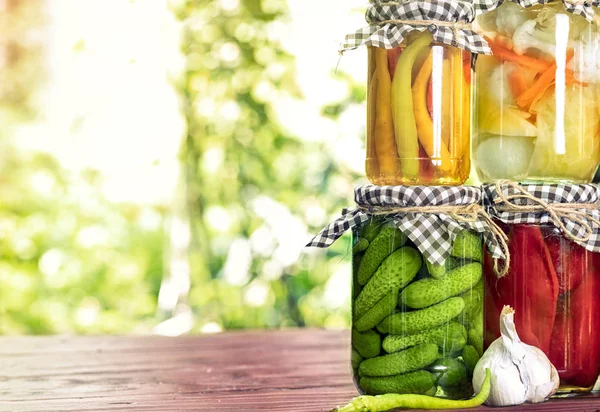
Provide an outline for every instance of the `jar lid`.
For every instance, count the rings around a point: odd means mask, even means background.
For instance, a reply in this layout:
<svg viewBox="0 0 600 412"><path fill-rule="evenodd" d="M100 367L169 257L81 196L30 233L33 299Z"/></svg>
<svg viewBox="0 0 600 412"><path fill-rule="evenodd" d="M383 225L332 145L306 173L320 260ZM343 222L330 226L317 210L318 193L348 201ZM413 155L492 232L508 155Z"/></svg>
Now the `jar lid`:
<svg viewBox="0 0 600 412"><path fill-rule="evenodd" d="M468 186L384 186L366 185L355 188L355 200L357 208L351 210L345 209L340 217L326 227L308 243L308 247L327 247L332 244L348 230L354 227L367 222L375 216L384 216L406 234L424 256L430 263L442 265L450 254L454 240L460 231L467 229L483 234L486 245L494 258L503 260L508 252L501 238L503 234L491 220L481 205L482 192L480 188Z"/></svg>
<svg viewBox="0 0 600 412"><path fill-rule="evenodd" d="M362 45L373 46L388 49L400 46L407 34L413 31L430 31L434 41L440 43L460 48L476 54L491 54L491 50L483 37L472 29L472 23L475 17L475 10L471 3L452 0L436 0L420 1L406 0L402 1L382 0L370 0L371 4L366 12L366 18L369 26L346 36L345 44L342 51L354 49Z"/></svg>
<svg viewBox="0 0 600 412"><path fill-rule="evenodd" d="M600 5L600 0L561 0L567 12L585 17L590 22L594 21L595 12L593 7ZM505 0L475 0L473 4L477 15L492 11L504 3ZM555 1L553 0L507 0L519 5L524 8L545 4Z"/></svg>
<svg viewBox="0 0 600 412"><path fill-rule="evenodd" d="M593 184L519 184L508 181L499 181L495 183L483 186L483 201L489 215L507 224L551 224L560 229L567 238L593 252L600 252L600 186Z"/></svg>

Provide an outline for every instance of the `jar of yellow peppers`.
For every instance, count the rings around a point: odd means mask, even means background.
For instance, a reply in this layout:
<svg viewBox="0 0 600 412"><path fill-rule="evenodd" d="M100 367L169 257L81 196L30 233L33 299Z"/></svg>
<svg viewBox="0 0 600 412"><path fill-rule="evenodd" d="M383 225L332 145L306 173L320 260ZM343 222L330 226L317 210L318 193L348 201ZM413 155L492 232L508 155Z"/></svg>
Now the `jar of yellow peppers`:
<svg viewBox="0 0 600 412"><path fill-rule="evenodd" d="M471 53L457 48L434 44L430 32L423 32L410 37L403 46L388 50L376 47L369 47L368 112L366 173L372 183L381 185L412 184L456 185L464 183L470 172L469 139L470 100L469 89Z"/></svg>
<svg viewBox="0 0 600 412"><path fill-rule="evenodd" d="M581 183L590 182L600 162L600 29L592 22L598 17L595 2L531 0L525 8L513 0L491 4L494 10L479 15L477 22L494 55L478 57L476 68L473 144L473 162L480 180L486 182L503 179L535 183L543 181Z"/></svg>
<svg viewBox="0 0 600 412"><path fill-rule="evenodd" d="M366 173L369 180L376 185L461 185L467 180L470 170L470 86L473 54L490 52L483 39L471 29L470 24L474 18L473 7L468 3L444 0L397 2L374 1L366 12L369 27L347 37L347 46L367 45L369 55L367 101Z"/></svg>

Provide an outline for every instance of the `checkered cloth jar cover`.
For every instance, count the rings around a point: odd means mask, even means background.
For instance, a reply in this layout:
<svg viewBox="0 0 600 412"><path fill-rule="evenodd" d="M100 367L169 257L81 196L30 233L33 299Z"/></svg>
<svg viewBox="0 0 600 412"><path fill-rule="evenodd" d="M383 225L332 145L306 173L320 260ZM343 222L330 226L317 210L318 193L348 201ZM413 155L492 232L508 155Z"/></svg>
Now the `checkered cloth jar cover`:
<svg viewBox="0 0 600 412"><path fill-rule="evenodd" d="M451 0L401 1L371 0L366 13L366 19L369 26L361 29L352 34L347 35L343 50L351 50L363 45L389 49L397 47L402 44L407 34L413 31L422 31L429 30L432 34L434 42L457 47L478 54L491 54L490 48L481 35L473 31L470 26L475 17L475 9L473 3Z"/></svg>
<svg viewBox="0 0 600 412"><path fill-rule="evenodd" d="M330 245L348 230L365 223L375 216L369 210L385 208L425 208L439 206L462 206L477 205L481 203L482 195L481 189L469 186L448 187L444 186L384 186L366 185L355 188L355 197L356 209L344 210L341 216L322 230L307 246L324 248ZM469 229L482 234L487 247L493 257L501 259L505 257L500 246L487 221L479 216L473 219L459 219L449 213L394 212L384 216L404 232L430 263L442 265L450 254L455 237L462 230Z"/></svg>

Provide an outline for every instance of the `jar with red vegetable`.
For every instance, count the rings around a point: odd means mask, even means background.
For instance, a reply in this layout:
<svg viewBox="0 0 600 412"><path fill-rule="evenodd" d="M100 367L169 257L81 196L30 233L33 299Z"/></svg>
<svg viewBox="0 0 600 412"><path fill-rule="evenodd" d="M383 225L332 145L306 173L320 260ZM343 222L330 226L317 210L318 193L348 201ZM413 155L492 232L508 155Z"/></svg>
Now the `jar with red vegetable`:
<svg viewBox="0 0 600 412"><path fill-rule="evenodd" d="M539 348L546 354L559 373L560 379L559 393L572 392L587 392L591 390L600 372L600 281L600 237L598 202L600 198L600 189L593 185L509 185L486 186L484 190L491 214L507 234L510 263L506 275L499 277L488 254L484 261L485 299L485 347L500 335L498 318L503 305L510 305L516 310L516 326L522 341Z"/></svg>
<svg viewBox="0 0 600 412"><path fill-rule="evenodd" d="M461 185L467 180L470 170L470 90L472 63L476 54L489 52L487 45L480 35L471 30L470 24L474 18L474 10L469 3L444 0L401 2L372 2L366 14L370 27L347 37L347 49L367 44L369 56L367 91L366 172L368 179L375 185Z"/></svg>

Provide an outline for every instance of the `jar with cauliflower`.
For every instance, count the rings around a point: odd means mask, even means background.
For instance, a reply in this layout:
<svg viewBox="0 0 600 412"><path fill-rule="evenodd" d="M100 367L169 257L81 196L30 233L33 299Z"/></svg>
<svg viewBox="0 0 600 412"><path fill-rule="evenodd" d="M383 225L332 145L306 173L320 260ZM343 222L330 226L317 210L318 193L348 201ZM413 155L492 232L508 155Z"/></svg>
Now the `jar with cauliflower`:
<svg viewBox="0 0 600 412"><path fill-rule="evenodd" d="M509 0L493 11L480 16L477 22L493 52L493 56L479 56L476 66L475 96L472 157L479 179L484 182L505 179L526 182L548 181L581 183L591 181L600 161L600 33L597 26L589 22L584 16L568 12L560 1L524 8Z"/></svg>

